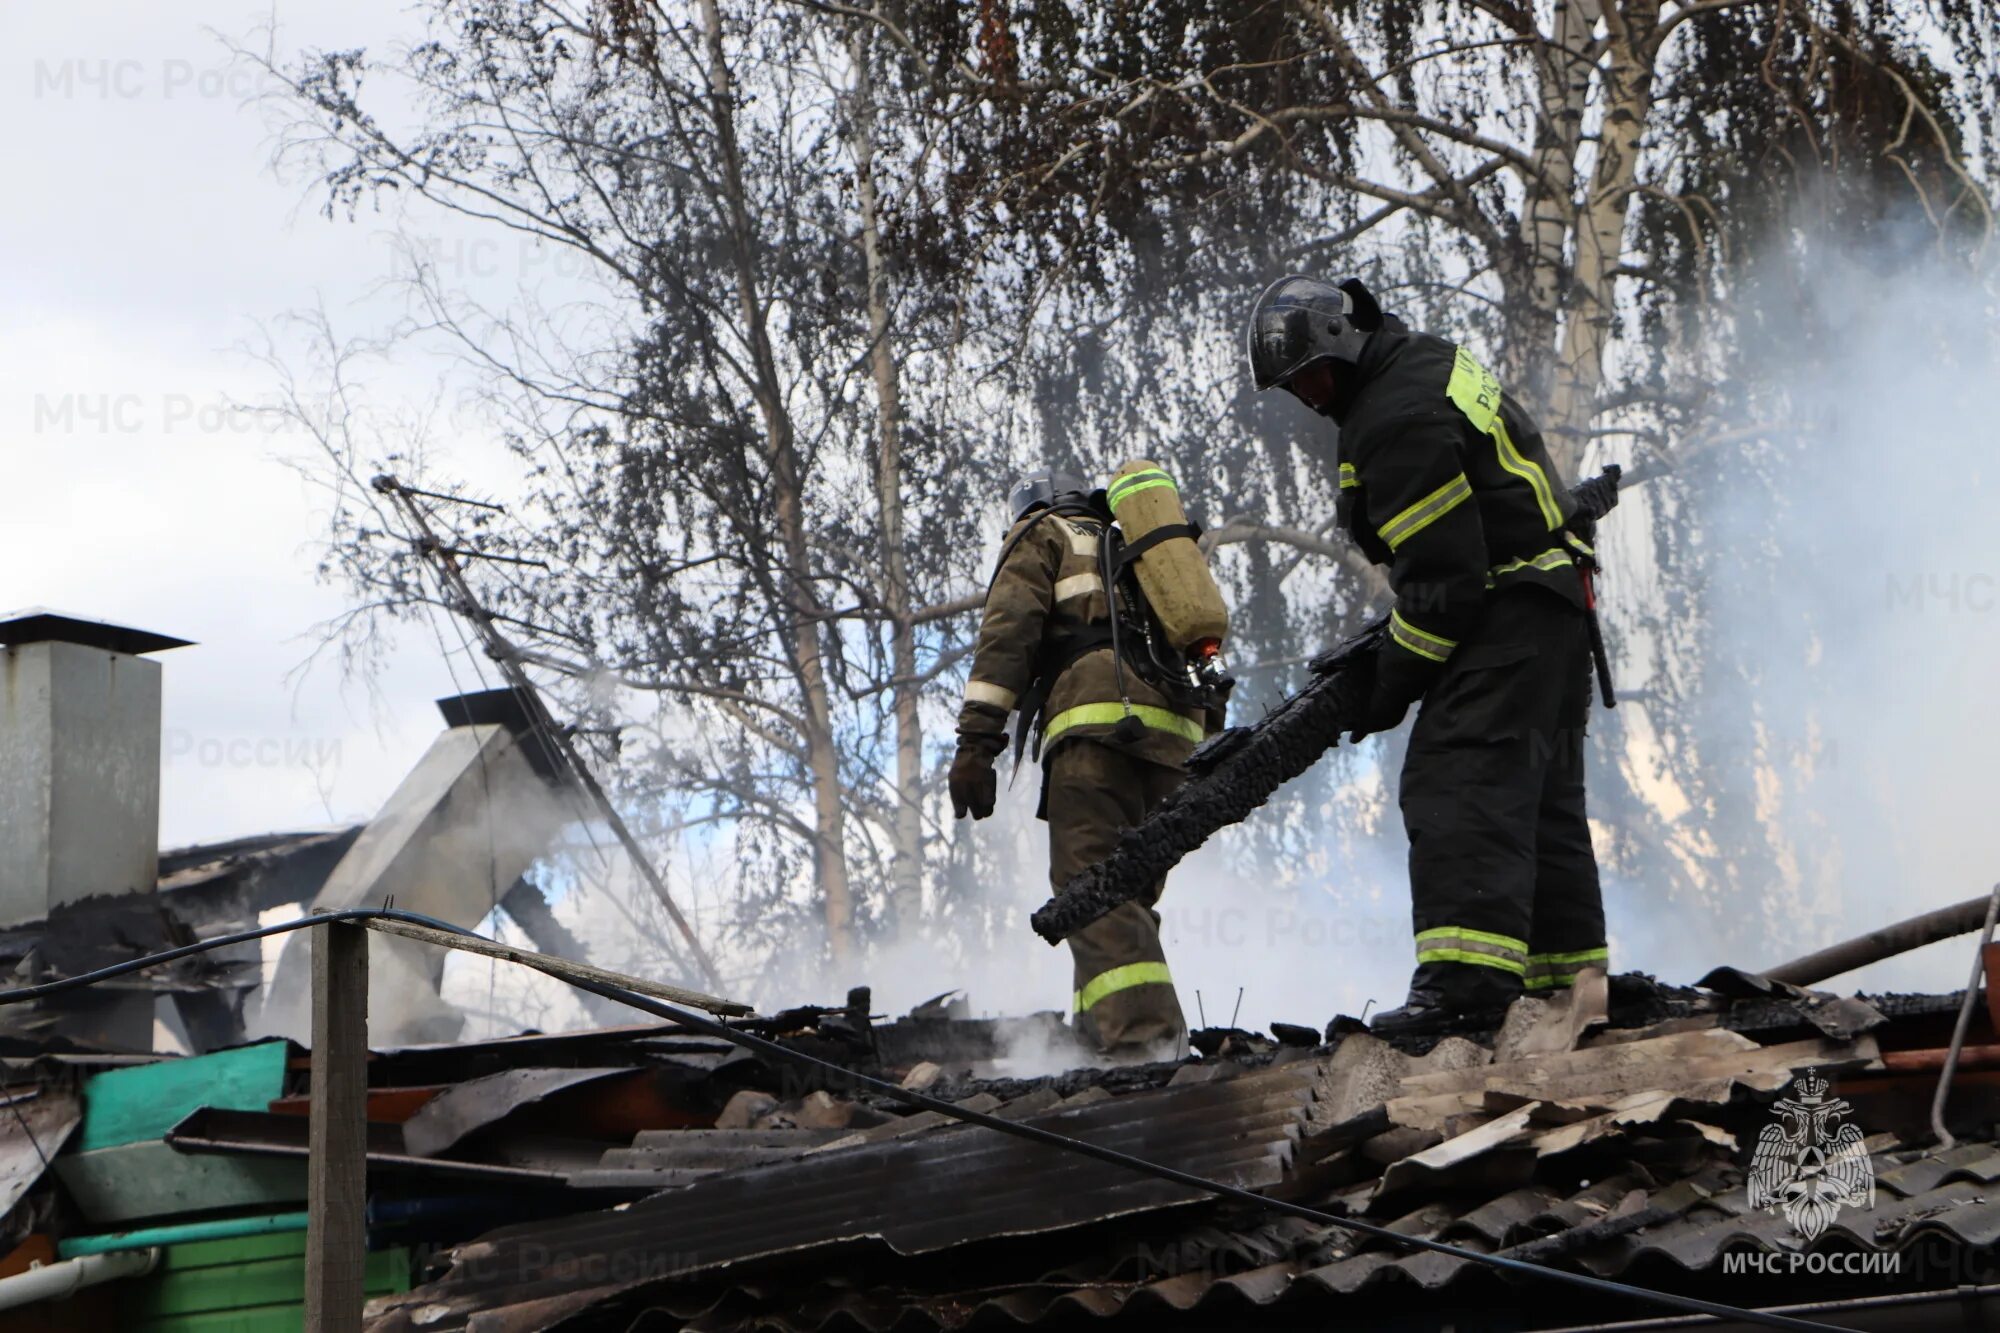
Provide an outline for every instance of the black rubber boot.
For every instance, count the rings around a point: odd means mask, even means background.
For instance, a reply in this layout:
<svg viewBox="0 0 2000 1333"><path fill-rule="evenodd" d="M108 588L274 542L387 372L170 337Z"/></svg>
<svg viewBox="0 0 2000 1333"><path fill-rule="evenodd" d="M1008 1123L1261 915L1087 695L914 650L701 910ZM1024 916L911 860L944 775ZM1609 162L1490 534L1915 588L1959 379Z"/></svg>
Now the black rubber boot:
<svg viewBox="0 0 2000 1333"><path fill-rule="evenodd" d="M1451 1032L1487 1031L1496 1029L1504 1019L1507 1007L1505 1003L1455 1003L1439 991L1413 987L1404 1006L1374 1015L1369 1024L1370 1033L1379 1036L1415 1036Z"/></svg>

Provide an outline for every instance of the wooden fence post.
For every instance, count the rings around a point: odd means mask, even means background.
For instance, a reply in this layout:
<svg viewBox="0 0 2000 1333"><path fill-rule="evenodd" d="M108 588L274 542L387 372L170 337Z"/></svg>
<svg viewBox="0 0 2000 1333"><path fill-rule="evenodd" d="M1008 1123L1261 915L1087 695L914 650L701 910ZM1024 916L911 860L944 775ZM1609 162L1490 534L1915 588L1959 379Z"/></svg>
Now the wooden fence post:
<svg viewBox="0 0 2000 1333"><path fill-rule="evenodd" d="M308 1210L304 1333L359 1333L365 1294L365 1217L368 955L369 932L357 924L335 923L313 928Z"/></svg>

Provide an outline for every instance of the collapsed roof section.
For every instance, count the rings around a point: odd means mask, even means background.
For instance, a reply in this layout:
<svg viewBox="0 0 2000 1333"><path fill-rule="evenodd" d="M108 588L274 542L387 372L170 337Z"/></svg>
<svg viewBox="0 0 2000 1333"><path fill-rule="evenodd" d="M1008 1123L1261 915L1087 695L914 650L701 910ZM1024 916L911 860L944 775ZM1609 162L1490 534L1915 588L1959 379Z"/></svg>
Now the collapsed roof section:
<svg viewBox="0 0 2000 1333"><path fill-rule="evenodd" d="M311 901L315 911L394 903L408 911L470 927L481 921L540 856L571 815L532 758L522 730L497 720L448 726L355 840ZM369 1029L387 1044L452 1040L462 1028L462 1016L441 997L442 959L436 952L403 940L372 935L370 945ZM309 1034L310 934L288 936L255 1028L266 1034L303 1038Z"/></svg>
<svg viewBox="0 0 2000 1333"><path fill-rule="evenodd" d="M544 951L576 959L583 951L525 874L573 813L550 756L509 690L440 699L445 729L371 822L350 828L260 835L162 853L157 849L160 667L130 654L180 646L181 640L36 611L0 622L0 666L17 685L0 717L0 846L8 847L10 897L0 893L0 966L24 982L71 976L179 944L253 929L263 913L287 907L332 909L385 902L470 928L498 906ZM0 1013L0 1049L151 1051L156 1010L194 1052L222 1049L256 1035L305 1036L309 941L289 940L267 990L261 946L248 941L111 985ZM378 1040L397 1045L456 1037L463 1019L439 994L442 967L434 954L401 939L372 937L371 1024ZM98 782L109 754L133 781ZM90 708L65 706L64 690L94 689ZM585 1008L600 1021L617 1021L593 995Z"/></svg>

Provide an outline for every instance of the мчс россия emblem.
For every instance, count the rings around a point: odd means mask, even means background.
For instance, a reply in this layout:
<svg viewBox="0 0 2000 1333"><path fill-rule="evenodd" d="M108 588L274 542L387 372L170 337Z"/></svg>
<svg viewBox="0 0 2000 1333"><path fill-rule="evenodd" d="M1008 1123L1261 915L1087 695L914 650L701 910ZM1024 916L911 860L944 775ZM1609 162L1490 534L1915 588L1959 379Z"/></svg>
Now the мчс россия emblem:
<svg viewBox="0 0 2000 1333"><path fill-rule="evenodd" d="M1859 1127L1847 1119L1853 1109L1845 1099L1827 1097L1828 1082L1814 1070L1794 1077L1792 1092L1773 1107L1778 1120L1760 1133L1749 1170L1748 1201L1753 1208L1782 1210L1788 1222L1808 1242L1817 1238L1844 1207L1871 1208L1874 1201L1874 1173Z"/></svg>

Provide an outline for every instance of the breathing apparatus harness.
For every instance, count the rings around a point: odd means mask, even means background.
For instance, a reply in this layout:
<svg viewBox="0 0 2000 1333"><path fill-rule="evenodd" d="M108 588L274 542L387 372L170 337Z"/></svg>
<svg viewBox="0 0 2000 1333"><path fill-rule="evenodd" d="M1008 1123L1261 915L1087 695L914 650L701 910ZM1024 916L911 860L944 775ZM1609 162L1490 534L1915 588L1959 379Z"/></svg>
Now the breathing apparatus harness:
<svg viewBox="0 0 2000 1333"><path fill-rule="evenodd" d="M1039 761L1043 718L1049 693L1063 672L1085 655L1109 647L1123 716L1113 729L1112 738L1129 744L1144 736L1145 725L1132 709L1127 669L1179 710L1212 710L1225 704L1234 683L1212 655L1191 663L1173 651L1131 568L1147 549L1175 537L1199 538L1200 529L1192 523L1158 528L1139 541L1128 544L1098 492L1088 500L1062 498L1034 512L1002 548L987 590L1016 548L1047 516L1082 519L1101 528L1097 561L1109 608L1105 620L1071 628L1045 642L1036 659L1033 679L1018 705L1013 748L1017 768L1024 752ZM1128 648L1128 640L1135 638L1142 653Z"/></svg>

